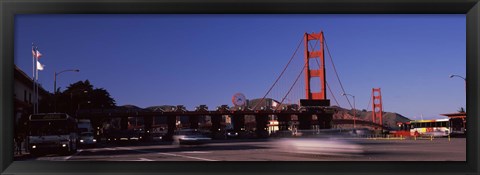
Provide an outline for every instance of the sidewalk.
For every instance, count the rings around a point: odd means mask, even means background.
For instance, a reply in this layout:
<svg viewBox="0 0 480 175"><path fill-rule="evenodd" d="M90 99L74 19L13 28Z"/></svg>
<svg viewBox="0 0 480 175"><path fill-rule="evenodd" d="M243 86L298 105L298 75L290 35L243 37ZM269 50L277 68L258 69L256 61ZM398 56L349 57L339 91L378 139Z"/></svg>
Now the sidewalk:
<svg viewBox="0 0 480 175"><path fill-rule="evenodd" d="M23 160L30 158L31 158L31 155L24 149L22 149L22 154L17 154L15 149L14 151L14 161Z"/></svg>
<svg viewBox="0 0 480 175"><path fill-rule="evenodd" d="M31 158L31 157L30 153L22 152L22 154L14 154L13 159L13 161L21 160L25 160L26 159Z"/></svg>

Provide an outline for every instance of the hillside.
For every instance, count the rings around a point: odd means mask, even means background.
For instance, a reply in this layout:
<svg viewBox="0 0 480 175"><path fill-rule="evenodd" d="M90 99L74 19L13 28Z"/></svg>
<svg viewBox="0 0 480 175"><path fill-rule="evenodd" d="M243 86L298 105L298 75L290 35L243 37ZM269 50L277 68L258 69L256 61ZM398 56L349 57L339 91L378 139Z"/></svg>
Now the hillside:
<svg viewBox="0 0 480 175"><path fill-rule="evenodd" d="M405 117L400 114L392 112L384 112L383 117L383 123L387 125L389 128L398 129L397 122L406 122L411 120ZM133 105L125 105L117 107L117 110L126 111L170 111L174 106L171 105L153 106L143 109ZM353 110L346 109L336 106L332 106L336 111L333 117L335 119L353 119ZM372 121L372 111L368 111L356 110L356 116L357 120L361 120ZM257 106L257 110L262 106L269 106L274 105L279 103L267 97L261 104ZM248 106L251 108L261 101L260 99L249 100Z"/></svg>
<svg viewBox="0 0 480 175"><path fill-rule="evenodd" d="M395 124L398 122L406 122L411 120L405 117L400 114L392 112L385 112L384 110L383 117L383 123L387 125L389 127L395 129L399 127ZM337 112L333 115L334 119L353 119L353 110L350 110L335 106L333 106L336 110ZM359 121L360 120L372 121L372 111L368 111L356 110L356 117Z"/></svg>

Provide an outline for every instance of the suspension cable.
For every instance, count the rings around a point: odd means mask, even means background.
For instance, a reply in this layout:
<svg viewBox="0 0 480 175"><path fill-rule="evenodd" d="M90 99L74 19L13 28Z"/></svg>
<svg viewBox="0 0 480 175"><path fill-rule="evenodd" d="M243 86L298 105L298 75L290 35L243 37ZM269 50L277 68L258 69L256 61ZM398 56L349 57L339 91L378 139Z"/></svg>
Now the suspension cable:
<svg viewBox="0 0 480 175"><path fill-rule="evenodd" d="M333 62L333 60L330 52L328 46L327 42L324 36L323 35L324 42L325 40L325 45L329 56L333 67L335 73L340 85L343 92L345 95L345 91L340 79L335 66ZM349 99L347 98L346 98L351 108L352 108L352 105Z"/></svg>
<svg viewBox="0 0 480 175"><path fill-rule="evenodd" d="M302 76L303 71L307 65L308 62L305 62L303 67L300 71L300 73L297 77L292 85L289 90L282 99L279 105L277 106L275 110L278 110L278 107L282 105L285 98L288 96L292 89L295 85L297 83L298 79L300 76L301 74ZM314 45L313 48L311 44L307 42L308 44L311 48L313 50L316 46L318 44L318 40L317 40ZM303 42L303 39L302 40Z"/></svg>
<svg viewBox="0 0 480 175"><path fill-rule="evenodd" d="M332 92L330 87L326 80L325 79L325 84L326 84L329 90L329 91L332 95L338 106L340 107L340 105L337 100L333 92ZM318 60L316 59L315 59L319 67L320 67L320 64ZM354 108L352 106L349 107ZM348 101L348 98L347 99Z"/></svg>
<svg viewBox="0 0 480 175"><path fill-rule="evenodd" d="M278 81L283 75L287 68L288 67L295 56L302 43L304 39L304 37L303 36L299 43L295 51L291 57L289 61L275 81L264 96L262 98L253 108L253 110L255 110L257 106L263 102L266 97L270 92L276 84Z"/></svg>
<svg viewBox="0 0 480 175"><path fill-rule="evenodd" d="M367 109L366 110L368 111L370 104L371 101L373 96L373 90L369 99L368 106L367 104Z"/></svg>
<svg viewBox="0 0 480 175"><path fill-rule="evenodd" d="M326 79L324 80L326 85L327 85L329 91L332 95L338 106L340 107L340 105L337 100L333 92L332 92L330 87ZM319 68L321 67L320 63L319 63L318 59L315 59L316 62ZM317 45L315 44L316 45L312 47L310 44L310 46L313 51L315 49L313 48ZM352 108L351 104L350 107ZM348 98L347 99L348 101Z"/></svg>
<svg viewBox="0 0 480 175"><path fill-rule="evenodd" d="M276 108L275 110L279 110L278 109L283 103L283 102L285 99L289 94L297 82L299 78L302 74L303 73L303 69L306 67L307 63L306 62L300 72L296 78L294 82L286 94L282 99L280 103Z"/></svg>
<svg viewBox="0 0 480 175"><path fill-rule="evenodd" d="M337 100L335 96L331 90L331 89L328 83L326 82L325 82L329 91L332 95L332 96L334 99L337 105L340 107L340 105Z"/></svg>

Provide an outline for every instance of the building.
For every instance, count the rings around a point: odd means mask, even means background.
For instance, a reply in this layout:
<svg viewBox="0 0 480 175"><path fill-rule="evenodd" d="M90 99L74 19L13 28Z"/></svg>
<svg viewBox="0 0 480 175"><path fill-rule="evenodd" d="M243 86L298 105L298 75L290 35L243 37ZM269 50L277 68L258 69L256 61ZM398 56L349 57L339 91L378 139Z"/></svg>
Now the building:
<svg viewBox="0 0 480 175"><path fill-rule="evenodd" d="M466 113L464 112L457 112L459 113L441 114L441 115L449 117L450 125L452 130L452 134L465 134L467 129L466 124Z"/></svg>
<svg viewBox="0 0 480 175"><path fill-rule="evenodd" d="M24 131L22 127L30 114L32 114L33 110L33 105L35 104L34 97L33 84L33 80L24 72L15 65L14 72L14 118L15 116L14 123L15 133L18 133ZM39 85L39 102L46 97L52 95L45 90Z"/></svg>

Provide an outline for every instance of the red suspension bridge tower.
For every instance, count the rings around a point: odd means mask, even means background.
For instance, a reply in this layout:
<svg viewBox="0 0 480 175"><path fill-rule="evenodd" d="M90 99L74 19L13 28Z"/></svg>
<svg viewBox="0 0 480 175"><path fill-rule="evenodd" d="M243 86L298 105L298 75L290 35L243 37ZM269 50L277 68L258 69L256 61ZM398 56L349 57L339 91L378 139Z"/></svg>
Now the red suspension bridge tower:
<svg viewBox="0 0 480 175"><path fill-rule="evenodd" d="M323 32L319 33L310 33L312 34L305 33L304 37L305 51L304 58L305 56L305 66L304 70L305 74L306 90L306 99L313 100L311 99L326 100L325 70L324 47L323 36ZM320 92L311 92L311 77L316 77L320 78L320 88L321 86ZM320 65L319 69L315 70L310 69L310 59L316 59L317 57L320 61ZM320 44L319 45L319 49L313 48L309 49L309 41L313 40L317 40Z"/></svg>
<svg viewBox="0 0 480 175"><path fill-rule="evenodd" d="M372 102L373 107L372 116L372 121L373 123L377 123L383 126L382 119L383 110L382 107L382 101L381 92L380 88L372 88L372 98L373 104Z"/></svg>
<svg viewBox="0 0 480 175"><path fill-rule="evenodd" d="M306 98L300 100L300 105L311 111L316 111L315 114L301 114L299 120L300 122L299 129L316 129L312 127L318 126L319 129L327 128L331 128L331 122L333 117L333 113L328 115L323 108L324 107L330 106L330 102L326 95L326 86L325 59L324 50L325 44L324 39L323 32L318 33L304 33L304 45L305 49L304 56L304 64L305 82ZM311 82L312 78L318 78L321 82L318 84L312 84ZM319 91L315 92L312 92L312 86L316 87L320 86ZM315 64L319 65L317 69L311 69L311 64ZM311 45L310 41L315 41L314 45Z"/></svg>
<svg viewBox="0 0 480 175"><path fill-rule="evenodd" d="M306 99L301 99L301 106L330 106L329 101L326 96L325 69L324 42L323 31L319 33L305 33L304 37L304 41L305 51L304 56L305 68L304 66L305 79ZM316 77L320 79L320 92L311 92L312 87L311 80ZM319 69L311 69L310 61L316 59ZM316 41L314 46L310 45L309 41ZM317 43L319 43L317 48Z"/></svg>

